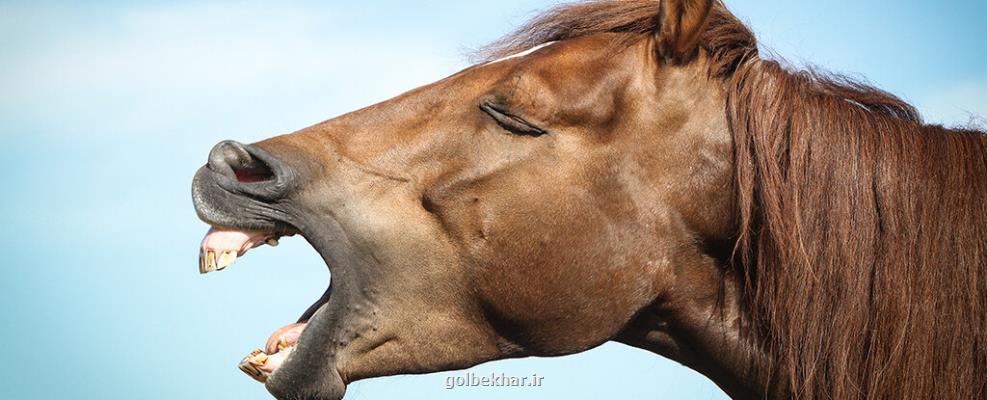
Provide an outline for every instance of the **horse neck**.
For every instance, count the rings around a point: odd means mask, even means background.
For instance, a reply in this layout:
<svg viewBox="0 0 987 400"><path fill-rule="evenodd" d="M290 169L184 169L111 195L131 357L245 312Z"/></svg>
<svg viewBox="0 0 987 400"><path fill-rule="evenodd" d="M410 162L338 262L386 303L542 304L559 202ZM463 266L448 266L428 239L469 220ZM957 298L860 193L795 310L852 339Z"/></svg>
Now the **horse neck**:
<svg viewBox="0 0 987 400"><path fill-rule="evenodd" d="M750 333L750 315L742 306L741 281L724 266L729 251L697 252L695 259L686 261L688 271L678 274L675 292L657 299L637 315L615 339L620 342L659 354L697 371L713 381L733 399L765 399L763 388L768 387L768 359Z"/></svg>

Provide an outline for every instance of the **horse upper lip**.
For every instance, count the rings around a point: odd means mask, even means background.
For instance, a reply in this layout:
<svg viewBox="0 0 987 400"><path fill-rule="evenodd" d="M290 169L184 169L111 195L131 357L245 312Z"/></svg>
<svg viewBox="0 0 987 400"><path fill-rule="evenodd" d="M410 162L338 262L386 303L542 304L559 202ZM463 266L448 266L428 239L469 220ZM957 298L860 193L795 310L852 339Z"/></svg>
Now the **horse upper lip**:
<svg viewBox="0 0 987 400"><path fill-rule="evenodd" d="M288 203L279 199L269 200L264 197L284 190L280 188L292 186L288 184L280 185L275 182L252 183L244 184L227 175L213 171L209 166L204 166L197 171L193 180L191 193L194 207L199 218L211 226L247 230L277 232L295 230L290 220L290 210L286 209Z"/></svg>

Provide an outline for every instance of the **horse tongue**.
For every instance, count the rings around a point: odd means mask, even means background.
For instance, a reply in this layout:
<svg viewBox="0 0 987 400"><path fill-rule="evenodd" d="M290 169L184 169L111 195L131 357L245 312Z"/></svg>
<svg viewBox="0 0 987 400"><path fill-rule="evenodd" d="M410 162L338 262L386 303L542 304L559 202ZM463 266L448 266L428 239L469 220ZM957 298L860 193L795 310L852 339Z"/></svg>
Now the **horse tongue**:
<svg viewBox="0 0 987 400"><path fill-rule="evenodd" d="M269 355L273 355L286 348L293 346L298 340L307 323L295 323L281 327L271 335L265 345L265 352Z"/></svg>
<svg viewBox="0 0 987 400"><path fill-rule="evenodd" d="M224 269L235 262L238 256L242 256L250 249L263 243L265 239L271 235L266 232L211 228L201 242L199 264L201 273L207 273Z"/></svg>

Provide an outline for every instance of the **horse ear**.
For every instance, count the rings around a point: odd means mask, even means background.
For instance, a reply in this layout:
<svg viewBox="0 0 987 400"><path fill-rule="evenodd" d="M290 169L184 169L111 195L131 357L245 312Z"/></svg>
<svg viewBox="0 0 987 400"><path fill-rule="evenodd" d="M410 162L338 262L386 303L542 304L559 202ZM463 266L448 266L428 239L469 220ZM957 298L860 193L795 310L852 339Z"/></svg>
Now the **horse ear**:
<svg viewBox="0 0 987 400"><path fill-rule="evenodd" d="M658 52L666 61L674 63L683 63L688 61L697 53L699 39L706 26L710 12L713 7L715 0L661 0L658 30L656 34Z"/></svg>

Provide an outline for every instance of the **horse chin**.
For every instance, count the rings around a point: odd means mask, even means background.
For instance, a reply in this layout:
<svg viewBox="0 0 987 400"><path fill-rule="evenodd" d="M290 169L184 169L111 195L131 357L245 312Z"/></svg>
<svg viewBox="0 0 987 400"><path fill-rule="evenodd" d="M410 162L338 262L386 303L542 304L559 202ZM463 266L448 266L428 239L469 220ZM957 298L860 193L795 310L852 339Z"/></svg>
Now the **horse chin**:
<svg viewBox="0 0 987 400"><path fill-rule="evenodd" d="M282 384L280 378L272 378L266 385L267 390L274 396L279 399L301 399L324 400L342 400L346 391L346 385L336 373L335 378L324 381L320 384L320 388L314 391L302 392L292 389L290 383L286 384ZM293 394L295 393L305 393L303 394ZM289 377L288 382L291 382Z"/></svg>
<svg viewBox="0 0 987 400"><path fill-rule="evenodd" d="M337 325L335 316L337 310L332 310L328 304L321 304L310 322L288 325L278 330L268 342L268 351L275 336L282 332L297 332L299 336L285 348L278 347L278 341L274 341L277 350L268 358L267 365L260 371L265 378L259 380L263 382L267 390L278 399L302 399L341 400L346 392L346 383L338 371L336 359L333 355L321 356L320 344L323 328L327 323ZM249 372L252 377L258 378Z"/></svg>

